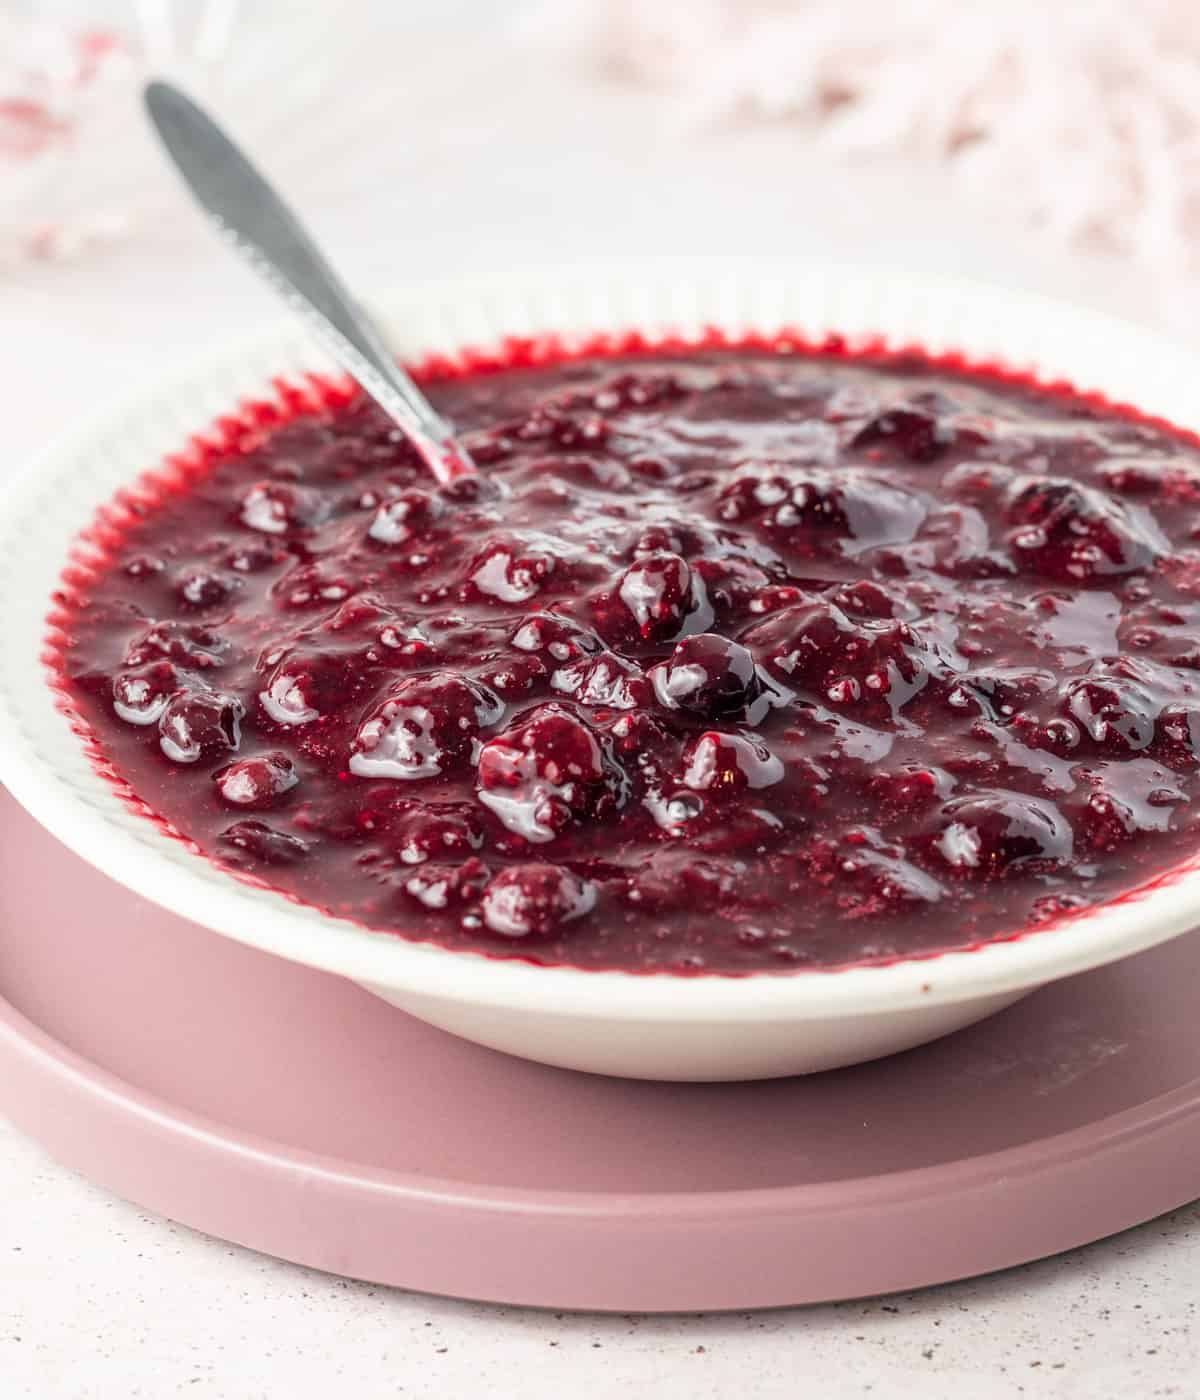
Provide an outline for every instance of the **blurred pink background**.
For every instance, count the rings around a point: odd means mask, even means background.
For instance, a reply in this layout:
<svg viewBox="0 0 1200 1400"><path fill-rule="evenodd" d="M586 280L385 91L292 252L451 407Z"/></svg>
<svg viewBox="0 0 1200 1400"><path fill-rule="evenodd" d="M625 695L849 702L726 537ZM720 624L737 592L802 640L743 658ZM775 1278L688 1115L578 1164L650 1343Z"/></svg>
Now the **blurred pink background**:
<svg viewBox="0 0 1200 1400"><path fill-rule="evenodd" d="M64 390L83 409L134 383L144 371L276 313L269 300L217 245L185 200L143 126L137 94L147 72L174 75L215 107L316 226L356 286L601 257L710 253L855 258L947 271L1053 293L1193 334L1200 234L1200 28L1189 5L1172 0L1073 0L1051 7L1034 0L916 0L904 6L858 0L407 0L296 5L267 0L0 0L0 277L8 376L21 384L16 447L33 449L61 415Z"/></svg>

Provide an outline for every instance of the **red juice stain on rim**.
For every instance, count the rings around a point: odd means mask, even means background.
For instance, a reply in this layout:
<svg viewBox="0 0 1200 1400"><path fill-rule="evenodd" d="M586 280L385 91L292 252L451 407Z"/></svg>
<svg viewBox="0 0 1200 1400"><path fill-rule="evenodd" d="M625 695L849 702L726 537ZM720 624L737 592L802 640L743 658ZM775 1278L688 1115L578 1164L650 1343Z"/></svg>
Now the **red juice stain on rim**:
<svg viewBox="0 0 1200 1400"><path fill-rule="evenodd" d="M1200 691L1180 639L1194 622L1186 528L1200 527L1199 438L1095 394L959 355L786 333L730 340L714 329L695 342L613 334L571 344L546 336L423 363L416 372L462 426L486 480L440 493L349 383L309 378L247 405L105 506L74 551L52 614L45 658L59 702L98 769L138 811L244 880L359 923L451 949L586 969L736 975L881 965L1022 938L1179 878L1200 841L1185 825L1200 757ZM1167 496L1171 539L1152 509Z"/></svg>

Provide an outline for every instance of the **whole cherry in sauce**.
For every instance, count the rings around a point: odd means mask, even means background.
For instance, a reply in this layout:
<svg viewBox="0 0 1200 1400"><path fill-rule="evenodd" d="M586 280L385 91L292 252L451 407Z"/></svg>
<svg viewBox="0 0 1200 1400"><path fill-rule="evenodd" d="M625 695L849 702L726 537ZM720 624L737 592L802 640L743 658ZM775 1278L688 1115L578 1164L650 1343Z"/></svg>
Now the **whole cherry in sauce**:
<svg viewBox="0 0 1200 1400"><path fill-rule="evenodd" d="M701 633L684 639L677 644L670 657L653 671L656 694L660 704L668 708L679 708L695 715L716 719L745 716L757 708L760 718L765 709L765 688L752 655L745 646L717 634Z"/></svg>
<svg viewBox="0 0 1200 1400"><path fill-rule="evenodd" d="M120 782L214 860L335 914L396 934L503 957L637 971L746 973L883 961L1006 937L1112 898L1195 856L1200 843L1200 449L1183 435L1068 392L905 357L720 349L521 360L430 378L428 393L463 430L481 475L440 489L380 412L338 386L244 413L172 487L157 486L94 536L102 557L85 582L73 577L55 621L58 679Z"/></svg>

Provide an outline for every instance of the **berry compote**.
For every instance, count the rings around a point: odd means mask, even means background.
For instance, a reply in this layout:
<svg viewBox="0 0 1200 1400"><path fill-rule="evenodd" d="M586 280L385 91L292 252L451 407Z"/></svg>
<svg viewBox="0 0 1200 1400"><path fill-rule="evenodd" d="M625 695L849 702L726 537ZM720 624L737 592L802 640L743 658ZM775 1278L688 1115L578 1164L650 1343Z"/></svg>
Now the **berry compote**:
<svg viewBox="0 0 1200 1400"><path fill-rule="evenodd" d="M1200 450L1182 434L1070 392L908 356L793 353L765 347L535 357L426 376L433 401L459 426L480 474L440 490L381 412L348 389L330 385L246 410L192 458L122 499L90 533L94 559L70 574L52 634L58 680L104 767L141 804L223 866L370 927L455 948L580 967L735 973L892 960L1013 935L1140 886L1200 847Z"/></svg>

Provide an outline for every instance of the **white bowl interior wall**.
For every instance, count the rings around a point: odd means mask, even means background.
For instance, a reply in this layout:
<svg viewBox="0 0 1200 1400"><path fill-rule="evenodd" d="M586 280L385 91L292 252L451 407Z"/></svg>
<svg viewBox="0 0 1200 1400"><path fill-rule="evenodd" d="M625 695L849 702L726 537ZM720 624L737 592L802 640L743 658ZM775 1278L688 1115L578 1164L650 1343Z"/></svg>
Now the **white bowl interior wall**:
<svg viewBox="0 0 1200 1400"><path fill-rule="evenodd" d="M86 859L137 892L226 936L354 979L399 1006L470 1039L553 1064L638 1077L681 1079L749 1078L825 1069L919 1044L989 1014L1043 983L1126 955L1193 927L1200 910L1200 875L1192 873L1057 927L984 948L876 967L725 977L683 977L548 968L447 950L360 928L236 880L129 808L95 771L56 703L40 663L48 606L73 541L104 501L243 398L262 394L273 375L331 368L298 331L284 329L214 354L164 383L141 385L97 422L75 429L26 469L0 508L0 779L40 821ZM569 339L632 329L698 340L711 325L732 336L794 328L812 341L833 333L998 361L1130 403L1187 428L1200 428L1200 357L1147 331L1100 315L1005 290L864 267L679 263L567 270L425 289L380 300L381 313L402 359L497 345L509 336L553 332Z"/></svg>

